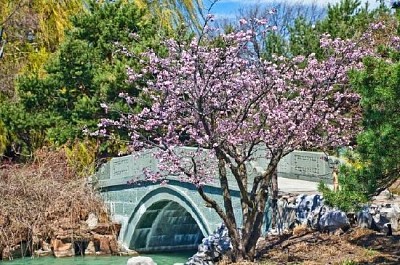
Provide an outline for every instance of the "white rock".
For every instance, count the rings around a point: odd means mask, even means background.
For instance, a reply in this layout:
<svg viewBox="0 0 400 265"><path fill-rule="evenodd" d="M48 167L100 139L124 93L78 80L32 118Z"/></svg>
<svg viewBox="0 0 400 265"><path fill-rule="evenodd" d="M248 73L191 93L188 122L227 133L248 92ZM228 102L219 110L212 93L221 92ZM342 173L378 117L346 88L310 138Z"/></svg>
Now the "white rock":
<svg viewBox="0 0 400 265"><path fill-rule="evenodd" d="M89 213L88 219L86 221L87 224L90 229L91 229L95 228L98 224L98 217L93 213Z"/></svg>
<svg viewBox="0 0 400 265"><path fill-rule="evenodd" d="M324 230L334 231L340 228L344 228L349 226L350 225L346 215L344 212L336 210L332 211L330 211L321 216L319 223L321 229Z"/></svg>
<svg viewBox="0 0 400 265"><path fill-rule="evenodd" d="M127 265L158 265L152 260L153 259L149 257L137 256L138 257L133 257L131 258L127 261Z"/></svg>

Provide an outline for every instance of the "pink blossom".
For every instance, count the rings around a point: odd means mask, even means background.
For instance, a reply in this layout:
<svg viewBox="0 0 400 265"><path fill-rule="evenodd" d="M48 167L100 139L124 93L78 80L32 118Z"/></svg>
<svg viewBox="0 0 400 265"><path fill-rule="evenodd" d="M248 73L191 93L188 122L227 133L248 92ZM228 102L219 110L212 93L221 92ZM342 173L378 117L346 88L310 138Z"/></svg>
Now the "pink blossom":
<svg viewBox="0 0 400 265"><path fill-rule="evenodd" d="M129 131L132 142L132 150L154 148L158 150L156 155L160 163L156 172L146 172L150 181L164 180L166 175L173 175L184 181L191 182L199 186L211 181L217 176L217 168L210 165L209 161L217 161L218 156L237 164L251 161L256 154L254 146L262 147L268 150L267 156L272 159L278 159L296 149L321 148L331 148L349 144L353 136L358 132L361 118L358 94L351 90L347 74L350 70L362 68L362 58L372 54L371 50L352 40L332 39L328 34L321 37L320 44L327 54L326 59L318 61L314 54L292 58L274 57L270 62L260 58L253 48L258 36L257 30L245 29L248 20L240 19L243 30L225 35L218 33L226 45L218 47L205 44L195 37L184 45L173 40L166 41L168 52L167 56L159 56L151 50L144 55L143 68L139 74L128 68L128 81L135 81L144 74L154 77L147 82L142 94L151 99L152 107L143 109L140 113L130 113L114 123L109 120L103 120L100 126L115 126L124 127ZM125 98L128 104L134 103L136 99L125 93L120 93L120 97ZM215 30L209 27L210 33L209 39L216 35ZM263 27L267 20L258 20L258 27ZM183 151L180 147L191 146Z"/></svg>
<svg viewBox="0 0 400 265"><path fill-rule="evenodd" d="M242 26L243 25L247 24L247 20L243 18L239 20L239 22Z"/></svg>

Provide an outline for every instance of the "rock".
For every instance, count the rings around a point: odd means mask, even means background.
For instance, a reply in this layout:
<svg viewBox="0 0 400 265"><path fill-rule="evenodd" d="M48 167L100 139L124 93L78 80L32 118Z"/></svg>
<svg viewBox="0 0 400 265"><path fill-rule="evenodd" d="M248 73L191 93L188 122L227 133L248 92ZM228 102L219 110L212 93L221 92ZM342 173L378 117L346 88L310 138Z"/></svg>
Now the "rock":
<svg viewBox="0 0 400 265"><path fill-rule="evenodd" d="M85 250L85 255L94 255L96 254L96 250L95 245L93 241L90 241L87 246Z"/></svg>
<svg viewBox="0 0 400 265"><path fill-rule="evenodd" d="M105 235L100 235L102 236L97 236L96 239L98 239L100 243L99 246L99 251L103 254L111 254L110 242L109 237Z"/></svg>
<svg viewBox="0 0 400 265"><path fill-rule="evenodd" d="M93 236L93 240L99 242L97 251L98 250L96 254L111 254L118 253L119 251L118 243L117 242L116 238L112 235L102 235L94 234ZM95 244L94 244L95 246L97 245Z"/></svg>
<svg viewBox="0 0 400 265"><path fill-rule="evenodd" d="M368 209L364 209L358 212L356 217L357 219L357 226L364 228L372 229L372 227L376 227L376 225L373 218Z"/></svg>
<svg viewBox="0 0 400 265"><path fill-rule="evenodd" d="M334 235L339 236L344 234L346 232L341 228L340 228L333 232Z"/></svg>
<svg viewBox="0 0 400 265"><path fill-rule="evenodd" d="M399 206L395 204L386 204L381 206L377 205L373 205L366 207L361 211L357 213L357 222L358 226L375 230L375 231L384 232L388 229L388 224L390 224L392 229L395 231L399 230L400 210Z"/></svg>
<svg viewBox="0 0 400 265"><path fill-rule="evenodd" d="M111 234L118 235L119 232L121 227L121 224L117 223L98 223L96 227L90 230L94 233L103 235L107 235Z"/></svg>
<svg viewBox="0 0 400 265"><path fill-rule="evenodd" d="M275 230L278 230L279 234L286 229L293 229L297 227L293 234L300 234L308 230L305 228L309 227L316 230L341 233L350 227L350 223L346 213L328 207L324 205L323 197L317 194L313 195L306 195L302 194L295 197L293 204L289 198L283 198L281 204L278 200L278 206L281 220L278 221L278 226ZM371 222L372 216L364 215L363 218L358 219L367 224ZM274 230L270 229L269 233L273 232ZM293 213L295 213L295 218L293 218Z"/></svg>
<svg viewBox="0 0 400 265"><path fill-rule="evenodd" d="M384 219L385 217L384 221L386 220L387 222L391 224L391 228L395 231L397 231L400 229L399 225L400 217L400 206L395 204L389 204L384 207L380 208L380 214Z"/></svg>
<svg viewBox="0 0 400 265"><path fill-rule="evenodd" d="M308 219L307 224L309 226L313 229L315 230L319 230L320 228L320 224L319 222L322 215L326 213L326 212L330 210L325 206L318 206L316 209L309 213L309 216L306 218Z"/></svg>
<svg viewBox="0 0 400 265"><path fill-rule="evenodd" d="M44 251L51 251L51 245L45 241L41 241L41 249Z"/></svg>
<svg viewBox="0 0 400 265"><path fill-rule="evenodd" d="M296 212L296 217L297 221L304 224L304 223L308 223L313 216L314 216L313 211L315 211L318 207L322 206L322 200L323 200L322 196L321 196L317 194L315 195L300 195L297 197L295 205L297 209Z"/></svg>
<svg viewBox="0 0 400 265"><path fill-rule="evenodd" d="M221 224L219 228L218 228L210 235L202 240L202 243L198 247L198 252L191 257L185 264L188 265L203 265L214 264L214 262L219 261L225 253L232 249L232 247L229 236L228 237L228 232L224 224Z"/></svg>
<svg viewBox="0 0 400 265"><path fill-rule="evenodd" d="M118 254L118 255L123 256L137 256L140 254L137 252L133 250L127 249L123 251L119 251Z"/></svg>
<svg viewBox="0 0 400 265"><path fill-rule="evenodd" d="M288 199L284 198L280 200L279 200L277 204L278 206L278 210L280 214L280 218L278 218L277 225L278 234L281 234L281 232L289 230L291 226L294 226L296 222L296 209L297 211L295 204L288 201Z"/></svg>
<svg viewBox="0 0 400 265"><path fill-rule="evenodd" d="M38 249L40 250L35 250L34 252L34 256L37 257L41 257L50 256L54 253L50 250L46 250Z"/></svg>
<svg viewBox="0 0 400 265"><path fill-rule="evenodd" d="M400 197L392 200L376 199L373 204L364 208L362 211L349 215L345 219L345 214L330 208L324 205L323 197L319 195L306 195L302 194L295 197L283 197L277 202L280 218L276 221L277 226L273 228L269 228L268 233L273 233L280 234L284 231L293 229L297 225L306 224L313 229L322 230L327 230L333 232L339 229L346 230L352 224L356 224L361 227L370 229L381 232L387 232L389 223L394 231L399 231L400 227ZM272 222L266 217L266 226Z"/></svg>
<svg viewBox="0 0 400 265"><path fill-rule="evenodd" d="M110 242L109 246L110 244L110 249L112 253L116 253L120 251L119 250L117 239L116 241L115 237L111 236L109 236L110 241L108 242Z"/></svg>
<svg viewBox="0 0 400 265"><path fill-rule="evenodd" d="M152 260L153 259L149 257L137 256L138 257L133 257L131 258L127 261L127 265L158 265Z"/></svg>
<svg viewBox="0 0 400 265"><path fill-rule="evenodd" d="M372 216L373 220L377 227L377 229L374 229L374 227L371 228L378 231L381 231L385 229L385 225L391 222L390 221L387 217L388 216L383 215L382 213L378 211L377 213Z"/></svg>
<svg viewBox="0 0 400 265"><path fill-rule="evenodd" d="M324 205L323 197L317 194L313 195L306 195L302 194L297 196L294 203L289 203L289 199L285 199L288 203L280 209L282 219L281 222L285 225L281 228L292 229L297 226L295 234L300 234L305 231L307 226L319 230L333 232L339 230L338 233L340 233L339 229L346 230L350 227L350 224L346 214L341 211L331 209ZM290 213L295 211L295 220Z"/></svg>
<svg viewBox="0 0 400 265"><path fill-rule="evenodd" d="M72 257L75 256L74 252L72 248L72 247L67 248L69 249L61 250L57 250L53 251L53 255L58 258L68 257Z"/></svg>
<svg viewBox="0 0 400 265"><path fill-rule="evenodd" d="M72 243L63 242L62 240L58 239L52 239L51 244L53 251L54 256L58 258L61 257L71 257L75 255L74 249Z"/></svg>
<svg viewBox="0 0 400 265"><path fill-rule="evenodd" d="M358 225L357 224L357 218L356 213L352 212L348 212L347 215L348 221L349 219L350 226Z"/></svg>
<svg viewBox="0 0 400 265"><path fill-rule="evenodd" d="M89 213L88 217L86 221L87 226L88 224L89 229L94 229L98 224L98 217L93 213Z"/></svg>
<svg viewBox="0 0 400 265"><path fill-rule="evenodd" d="M132 250L127 247L120 242L117 242L118 252L117 254L121 256L139 256L139 253L134 250Z"/></svg>
<svg viewBox="0 0 400 265"><path fill-rule="evenodd" d="M347 216L344 212L338 210L334 210L332 211L328 211L324 214L321 217L319 221L319 226L321 231L324 231L333 232L339 229L347 230L348 229L350 225Z"/></svg>
<svg viewBox="0 0 400 265"><path fill-rule="evenodd" d="M320 214L321 207L323 206L323 198L320 194L309 195L301 194L295 197L291 196L284 196L278 200L277 204L279 213L279 217L276 223L276 227L270 227L268 233L281 234L285 231L291 230L298 225L307 225L314 229L318 229L318 222Z"/></svg>

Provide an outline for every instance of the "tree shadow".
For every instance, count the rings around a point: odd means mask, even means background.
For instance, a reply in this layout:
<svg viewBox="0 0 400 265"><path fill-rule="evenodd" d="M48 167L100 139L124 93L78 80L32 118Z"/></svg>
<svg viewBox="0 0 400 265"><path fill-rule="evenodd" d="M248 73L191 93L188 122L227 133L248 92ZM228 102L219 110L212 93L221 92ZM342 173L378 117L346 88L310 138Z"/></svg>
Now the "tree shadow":
<svg viewBox="0 0 400 265"><path fill-rule="evenodd" d="M320 233L316 232L307 232L300 235L285 234L281 235L267 237L266 240L262 246L258 251L257 255L257 259L264 256L271 250L275 248L280 248L283 252L287 253L289 261L294 262L300 262L305 260L298 257L293 256L289 251L290 247L297 244L301 242L312 244L315 244L324 240L324 239L320 237Z"/></svg>
<svg viewBox="0 0 400 265"><path fill-rule="evenodd" d="M359 263L362 264L400 264L400 235L387 236L383 234L377 233L371 233L367 234L361 235L348 241L351 243L367 249L372 252L377 251L384 255L376 257L375 263Z"/></svg>

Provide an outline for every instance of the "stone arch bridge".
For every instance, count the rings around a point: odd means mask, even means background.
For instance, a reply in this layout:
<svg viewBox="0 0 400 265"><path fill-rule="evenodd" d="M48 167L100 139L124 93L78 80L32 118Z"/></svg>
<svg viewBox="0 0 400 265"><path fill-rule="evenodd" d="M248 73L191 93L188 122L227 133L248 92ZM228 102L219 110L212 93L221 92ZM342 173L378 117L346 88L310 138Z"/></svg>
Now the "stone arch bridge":
<svg viewBox="0 0 400 265"><path fill-rule="evenodd" d="M207 207L198 193L194 185L178 181L171 176L167 184L155 184L144 181L143 168L157 168L157 161L150 152L139 155L132 155L114 158L100 168L95 177L95 184L110 211L113 220L122 223L119 240L124 247L142 252L166 251L173 250L195 249L204 237L213 232L222 221L212 208ZM278 178L281 191L304 193L315 191L318 182L322 181L331 182L332 170L327 162L320 158L325 157L324 153L312 152L294 151L283 159L278 166ZM217 183L211 183L203 187L206 193L222 205L222 193ZM229 185L232 187L235 216L241 217L239 193L232 178ZM139 179L133 184L128 183L133 179ZM268 161L257 161L261 163Z"/></svg>

